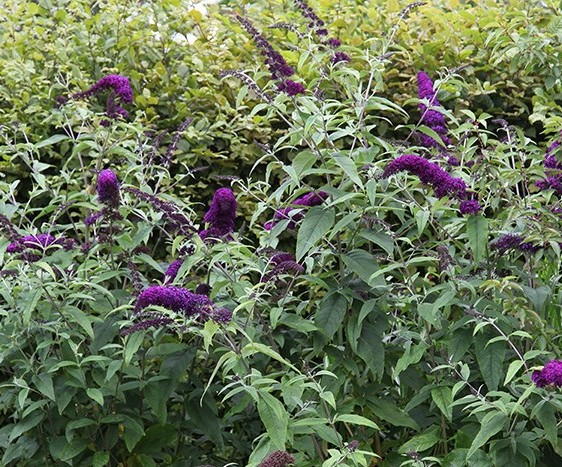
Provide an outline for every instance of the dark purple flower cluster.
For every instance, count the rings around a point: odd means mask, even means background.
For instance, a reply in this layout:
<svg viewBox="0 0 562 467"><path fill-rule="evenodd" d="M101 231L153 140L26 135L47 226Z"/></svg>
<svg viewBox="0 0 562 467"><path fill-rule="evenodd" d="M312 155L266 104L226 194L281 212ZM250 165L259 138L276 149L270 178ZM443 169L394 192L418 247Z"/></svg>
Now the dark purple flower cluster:
<svg viewBox="0 0 562 467"><path fill-rule="evenodd" d="M110 92L106 101L106 113L109 118L116 119L120 117L127 118L128 112L120 106L120 103L133 103L133 93L129 79L127 77L119 75L107 75L101 79L86 91L74 94L72 97L75 99L85 98L109 90ZM106 126L110 123L108 122L101 122Z"/></svg>
<svg viewBox="0 0 562 467"><path fill-rule="evenodd" d="M555 155L556 150L560 147L561 144L560 141L554 141L549 147L545 155L544 161L544 165L546 168L553 169L562 170L562 165L557 159Z"/></svg>
<svg viewBox="0 0 562 467"><path fill-rule="evenodd" d="M552 189L560 196L562 196L562 164L557 159L555 154L560 146L561 145L560 141L555 141L548 147L544 160L544 166L547 170L547 177L544 179L536 182L536 186L541 190Z"/></svg>
<svg viewBox="0 0 562 467"><path fill-rule="evenodd" d="M10 220L4 215L0 214L0 230L10 241L15 242L19 238L19 234Z"/></svg>
<svg viewBox="0 0 562 467"><path fill-rule="evenodd" d="M278 90L284 92L290 96L294 96L300 94L304 94L306 91L305 87L301 84L291 80L287 79L286 80L280 81L277 85Z"/></svg>
<svg viewBox="0 0 562 467"><path fill-rule="evenodd" d="M542 370L538 370L534 371L531 377L532 381L539 387L551 386L562 387L562 360L551 360L544 366Z"/></svg>
<svg viewBox="0 0 562 467"><path fill-rule="evenodd" d="M381 177L386 178L399 172L405 171L418 177L422 183L429 185L433 188L437 197L440 198L447 196L461 200L460 209L461 214L474 214L478 212L480 208L479 204L476 200L466 199L468 195L466 185L462 179L453 177L434 163L422 157L411 154L406 154L400 156L389 164L384 171Z"/></svg>
<svg viewBox="0 0 562 467"><path fill-rule="evenodd" d="M476 214L480 211L481 207L477 200L472 199L468 199L470 200L464 200L460 203L459 208L459 212L464 215L467 215Z"/></svg>
<svg viewBox="0 0 562 467"><path fill-rule="evenodd" d="M124 189L133 195L137 198L153 206L157 210L161 212L168 228L173 231L177 231L180 235L191 236L195 230L188 218L183 214L179 206L170 201L164 201L153 195L133 187L128 187Z"/></svg>
<svg viewBox="0 0 562 467"><path fill-rule="evenodd" d="M506 234L501 236L496 240L490 244L490 247L495 250L502 254L508 251L517 249L526 252L532 253L538 250L540 246L535 245L531 242L524 242L524 238L518 234Z"/></svg>
<svg viewBox="0 0 562 467"><path fill-rule="evenodd" d="M162 286L151 286L142 291L138 297L135 306L135 315L137 315L148 306L154 305L163 307L176 313L181 314L187 318L198 318L203 321L212 320L221 323L226 323L232 319L232 313L228 309L217 307L209 297L205 295L195 294L184 288L167 285Z"/></svg>
<svg viewBox="0 0 562 467"><path fill-rule="evenodd" d="M10 243L5 252L12 253L18 253L22 252L26 249L29 249L43 251L47 250L50 246L58 245L67 250L69 250L76 246L76 242L72 239L62 237L56 238L49 234L42 233L40 234L24 236Z"/></svg>
<svg viewBox="0 0 562 467"><path fill-rule="evenodd" d="M419 102L419 108L422 115L422 121L424 125L433 130L438 134L446 145L449 145L451 141L447 136L448 132L445 120L441 113L433 108L440 106L433 87L433 82L426 73L420 71L417 76L418 88L418 96L420 100L427 100L432 108L428 108L424 102ZM436 140L420 132L417 134L420 144L428 148L435 147L442 147Z"/></svg>
<svg viewBox="0 0 562 467"><path fill-rule="evenodd" d="M422 183L432 186L437 197L441 198L447 195L451 197L463 199L466 195L466 186L463 180L451 176L436 164L420 156L410 154L406 154L399 157L390 163L383 172L382 177L386 178L399 172L406 171L419 177Z"/></svg>
<svg viewBox="0 0 562 467"><path fill-rule="evenodd" d="M331 59L332 63L335 64L342 62L348 62L351 60L349 56L345 53L340 51L336 51L338 52L335 52Z"/></svg>
<svg viewBox="0 0 562 467"><path fill-rule="evenodd" d="M234 231L234 227L236 215L237 203L235 196L231 189L227 188L221 188L215 192L210 206L204 217L203 221L209 224L209 228L201 231L199 235L204 240L208 238L215 238L230 237L230 234Z"/></svg>
<svg viewBox="0 0 562 467"><path fill-rule="evenodd" d="M274 216L274 220L264 224L264 228L267 230L271 230L277 223L280 219L291 219L287 227L288 228L293 230L296 226L296 222L304 217L305 215L301 212L296 213L290 217L290 212L299 206L310 207L322 204L328 198L328 193L321 191L317 193L310 192L294 200L290 206L277 210Z"/></svg>
<svg viewBox="0 0 562 467"><path fill-rule="evenodd" d="M284 451L275 451L266 457L257 467L286 467L290 464L294 464L295 460L293 456L288 453Z"/></svg>
<svg viewBox="0 0 562 467"><path fill-rule="evenodd" d="M119 206L120 198L120 190L119 181L115 173L109 169L104 169L99 173L97 183L97 188L98 200L102 203L112 208L116 208Z"/></svg>
<svg viewBox="0 0 562 467"><path fill-rule="evenodd" d="M165 280L165 282L172 282L176 279L177 274L183 263L183 259L176 259L169 265L164 274Z"/></svg>
<svg viewBox="0 0 562 467"><path fill-rule="evenodd" d="M249 33L260 50L272 75L272 79L281 79L289 77L294 74L294 69L288 65L280 53L276 51L263 35L258 31L248 19L236 14L236 18L245 30Z"/></svg>
<svg viewBox="0 0 562 467"><path fill-rule="evenodd" d="M269 272L262 277L261 282L268 282L279 277L281 275L290 273L296 275L302 274L304 271L304 267L296 262L295 258L291 253L283 252L276 252L271 256L270 261L271 265L273 266Z"/></svg>

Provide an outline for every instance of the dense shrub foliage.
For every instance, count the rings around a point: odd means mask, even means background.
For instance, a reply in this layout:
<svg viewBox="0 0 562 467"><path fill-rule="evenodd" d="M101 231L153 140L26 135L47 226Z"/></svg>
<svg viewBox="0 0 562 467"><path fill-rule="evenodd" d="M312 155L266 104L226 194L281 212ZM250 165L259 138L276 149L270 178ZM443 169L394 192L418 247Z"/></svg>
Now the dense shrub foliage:
<svg viewBox="0 0 562 467"><path fill-rule="evenodd" d="M0 451L2 465L318 467L347 466L550 466L562 463L558 418L562 405L562 366L558 345L562 306L560 280L562 165L560 126L560 13L559 6L485 1L400 4L396 2L224 2L202 8L177 0L130 2L115 1L43 0L7 3L0 21L0 155Z"/></svg>

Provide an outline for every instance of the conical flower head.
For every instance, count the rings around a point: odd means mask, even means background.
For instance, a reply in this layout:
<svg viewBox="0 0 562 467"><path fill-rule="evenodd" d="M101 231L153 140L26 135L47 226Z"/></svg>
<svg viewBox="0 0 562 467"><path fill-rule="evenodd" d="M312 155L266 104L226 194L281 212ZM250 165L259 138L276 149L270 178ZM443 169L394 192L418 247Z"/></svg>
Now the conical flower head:
<svg viewBox="0 0 562 467"><path fill-rule="evenodd" d="M204 239L210 237L223 237L228 235L234 231L234 225L236 216L237 202L234 194L230 188L221 188L216 191L210 206L204 217L204 221L209 224L209 229L200 232L200 236Z"/></svg>
<svg viewBox="0 0 562 467"><path fill-rule="evenodd" d="M101 171L98 176L97 187L98 200L102 203L114 208L119 207L120 197L120 190L118 178L114 172L110 169L106 169Z"/></svg>

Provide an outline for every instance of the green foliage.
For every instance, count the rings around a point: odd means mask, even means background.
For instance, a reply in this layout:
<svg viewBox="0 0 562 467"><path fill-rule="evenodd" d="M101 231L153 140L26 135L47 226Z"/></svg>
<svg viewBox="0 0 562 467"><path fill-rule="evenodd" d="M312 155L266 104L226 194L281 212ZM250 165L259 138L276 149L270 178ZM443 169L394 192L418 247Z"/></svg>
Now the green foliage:
<svg viewBox="0 0 562 467"><path fill-rule="evenodd" d="M0 24L0 61L6 77L0 85L1 136L0 223L0 445L3 465L241 465L256 467L274 450L289 451L299 467L558 465L562 457L557 417L562 399L554 387L537 388L529 377L548 360L558 356L558 330L561 323L559 191L538 188L535 183L552 174L544 165L543 133L559 129L559 9L512 2L509 6L485 0L468 5L453 0L401 9L397 2L322 2L312 5L352 61L333 63L332 53L290 2L224 2L203 13L176 0L139 2L9 1ZM210 299L234 312L231 323L204 321L155 305L148 311L169 323L138 327L137 294L151 284L172 284L194 291L201 283L211 286ZM439 195L412 173L381 174L401 154L420 154L466 184L469 195L483 207L476 215L461 215L457 198ZM72 99L55 108L55 97L83 91L109 72L129 76L135 96L128 119L107 121L99 101ZM308 92L291 97L279 91L255 45L231 13L244 11L296 71L292 78L304 84ZM212 188L231 185L239 202L236 232L213 243L198 237ZM434 77L452 144L448 144L418 113L414 76L421 67ZM100 205L95 193L98 172L111 166L121 181L118 211ZM18 237L41 232L71 238L76 244L13 252L14 231ZM498 248L499 237L513 232L537 248ZM296 201L309 192L326 192L326 200L311 207ZM162 274L178 256L184 260L174 280ZM274 259L279 250L295 255L284 270ZM417 138L422 133L444 144L424 149ZM173 131L189 116L194 121L177 135ZM185 231L171 227L180 215ZM280 20L292 27L268 28ZM224 69L239 70L221 79Z"/></svg>

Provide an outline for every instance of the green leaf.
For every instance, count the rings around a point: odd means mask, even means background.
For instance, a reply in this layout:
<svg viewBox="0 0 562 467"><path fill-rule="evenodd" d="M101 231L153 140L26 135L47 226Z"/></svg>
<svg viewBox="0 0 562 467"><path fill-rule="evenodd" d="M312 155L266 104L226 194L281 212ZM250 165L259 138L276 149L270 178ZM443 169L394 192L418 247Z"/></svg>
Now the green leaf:
<svg viewBox="0 0 562 467"><path fill-rule="evenodd" d="M37 411L35 411L16 424L11 431L8 439L9 443L16 439L23 434L27 432L36 426L42 421L44 417L44 413Z"/></svg>
<svg viewBox="0 0 562 467"><path fill-rule="evenodd" d="M353 414L344 414L340 415L337 415L334 421L337 422L343 422L352 424L365 426L379 430L379 427L372 421L365 417Z"/></svg>
<svg viewBox="0 0 562 467"><path fill-rule="evenodd" d="M486 413L481 422L481 427L472 444L467 455L467 460L481 447L488 442L489 439L502 430L504 424L508 417L502 412L494 412Z"/></svg>
<svg viewBox="0 0 562 467"><path fill-rule="evenodd" d="M341 154L337 154L332 157L336 163L349 177L357 186L363 189L363 184L358 174L356 166L353 160L350 158Z"/></svg>
<svg viewBox="0 0 562 467"><path fill-rule="evenodd" d="M486 385L491 392L497 390L503 374L503 363L505 359L506 349L506 344L502 341L495 342L488 345L489 340L494 336L488 333L479 333L474 338L476 358L483 378Z"/></svg>
<svg viewBox="0 0 562 467"><path fill-rule="evenodd" d="M428 346L423 341L414 346L408 345L404 353L397 362L394 371L394 377L397 378L401 372L408 368L411 364L415 364L419 362L423 356Z"/></svg>
<svg viewBox="0 0 562 467"><path fill-rule="evenodd" d="M506 385L508 384L521 368L524 364L525 363L521 360L515 360L511 362L507 371L505 379L503 384Z"/></svg>
<svg viewBox="0 0 562 467"><path fill-rule="evenodd" d="M94 454L92 462L92 467L102 467L106 466L109 462L110 457L108 452L101 452L99 451Z"/></svg>
<svg viewBox="0 0 562 467"><path fill-rule="evenodd" d="M172 444L176 441L178 434L178 430L172 425L156 424L158 425L153 425L148 428L145 435L142 439L138 448L138 452L149 454L159 454L162 449L163 448Z"/></svg>
<svg viewBox="0 0 562 467"><path fill-rule="evenodd" d="M444 147L446 147L440 135L435 131L427 126L422 125L417 128L417 131L421 132L435 140L437 143Z"/></svg>
<svg viewBox="0 0 562 467"><path fill-rule="evenodd" d="M346 297L336 292L330 294L323 299L315 316L315 324L328 339L331 339L341 326L344 320L348 305L348 301Z"/></svg>
<svg viewBox="0 0 562 467"><path fill-rule="evenodd" d="M136 445L144 435L144 430L142 425L134 419L130 417L126 417L123 422L124 428L124 437L126 448L131 453Z"/></svg>
<svg viewBox="0 0 562 467"><path fill-rule="evenodd" d="M349 252L342 257L345 264L349 269L355 273L364 281L368 283L371 276L379 269L378 265L373 256L366 251L357 249Z"/></svg>
<svg viewBox="0 0 562 467"><path fill-rule="evenodd" d="M255 353L262 353L280 362L294 370L298 372L299 370L293 365L285 359L274 350L264 344L252 342L246 345L241 351L242 355L245 357L252 355Z"/></svg>
<svg viewBox="0 0 562 467"><path fill-rule="evenodd" d="M400 447L399 452L400 454L404 454L408 452L417 452L419 453L428 450L440 441L439 432L439 427L435 426L425 433L413 437Z"/></svg>
<svg viewBox="0 0 562 467"><path fill-rule="evenodd" d="M449 422L452 422L453 408L452 406L453 400L451 388L444 386L443 386L432 389L431 394L433 400L437 406L445 416Z"/></svg>
<svg viewBox="0 0 562 467"><path fill-rule="evenodd" d="M103 407L104 402L104 398L102 393L99 389L95 388L88 388L86 391L87 395L93 400Z"/></svg>
<svg viewBox="0 0 562 467"><path fill-rule="evenodd" d="M488 221L483 215L473 215L468 217L466 224L467 233L470 247L472 251L475 263L477 263L485 258L488 239Z"/></svg>
<svg viewBox="0 0 562 467"><path fill-rule="evenodd" d="M76 307L72 306L67 306L65 309L72 317L76 323L78 323L90 338L90 339L94 339L94 334L92 326L90 321L87 315L82 311Z"/></svg>
<svg viewBox="0 0 562 467"><path fill-rule="evenodd" d="M70 138L66 135L57 134L50 137L45 140L41 141L35 145L35 148L38 149L48 146L53 145L64 140L69 140Z"/></svg>
<svg viewBox="0 0 562 467"><path fill-rule="evenodd" d="M42 294L42 288L36 288L36 289L24 295L23 305L24 305L22 316L23 323L25 326L29 325L31 318L32 314L35 310L40 299Z"/></svg>
<svg viewBox="0 0 562 467"><path fill-rule="evenodd" d="M55 402L55 394L53 385L53 381L51 376L47 374L41 374L41 375L33 377L33 381L36 387L40 392L51 400Z"/></svg>
<svg viewBox="0 0 562 467"><path fill-rule="evenodd" d="M264 425L273 445L279 450L285 450L285 444L287 437L287 433L289 417L288 413L286 412L282 403L269 393L264 392L260 392L260 398L257 405L259 415L261 420Z"/></svg>
<svg viewBox="0 0 562 467"><path fill-rule="evenodd" d="M418 424L402 409L389 400L372 397L368 397L370 407L377 417L395 426L408 427L415 430L419 430Z"/></svg>
<svg viewBox="0 0 562 467"><path fill-rule="evenodd" d="M313 206L306 215L299 229L297 236L296 258L299 262L309 250L314 247L319 240L324 237L327 232L331 229L335 221L335 213L333 209L326 209L322 206Z"/></svg>

